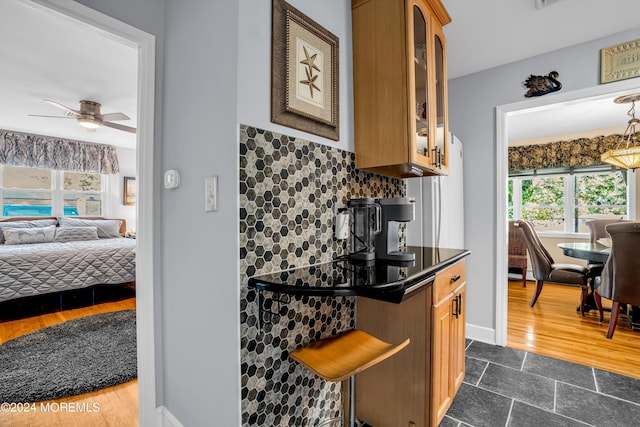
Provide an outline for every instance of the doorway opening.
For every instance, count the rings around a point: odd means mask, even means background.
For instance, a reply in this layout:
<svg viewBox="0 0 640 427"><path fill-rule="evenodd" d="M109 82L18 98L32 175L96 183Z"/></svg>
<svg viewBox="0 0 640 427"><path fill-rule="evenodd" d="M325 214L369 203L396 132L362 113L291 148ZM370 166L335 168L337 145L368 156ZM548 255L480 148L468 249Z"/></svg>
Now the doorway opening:
<svg viewBox="0 0 640 427"><path fill-rule="evenodd" d="M555 94L551 96L523 101L496 107L496 180L497 184L496 201L496 286L496 344L507 346L507 327L509 287L507 262L508 242L508 173L507 151L509 139L509 127L514 118L543 111L566 108L571 108L586 101L593 101L605 99L611 99L617 96L637 92L640 86L637 80L632 79L575 91ZM624 117L620 117L620 122L624 123ZM585 129L573 129L577 131ZM534 335L537 331L531 331ZM532 288L533 283L529 282Z"/></svg>
<svg viewBox="0 0 640 427"><path fill-rule="evenodd" d="M75 2L61 2L57 0L15 0L18 4L41 11L49 19L62 20L70 24L83 26L88 31L100 34L137 51L137 82L135 89L137 100L135 107L136 118L135 173L138 181L135 219L136 225L136 321L138 376L138 425L154 425L156 421L156 376L153 271L153 236L154 220L152 212L153 204L153 158L155 91L155 37L129 25Z"/></svg>

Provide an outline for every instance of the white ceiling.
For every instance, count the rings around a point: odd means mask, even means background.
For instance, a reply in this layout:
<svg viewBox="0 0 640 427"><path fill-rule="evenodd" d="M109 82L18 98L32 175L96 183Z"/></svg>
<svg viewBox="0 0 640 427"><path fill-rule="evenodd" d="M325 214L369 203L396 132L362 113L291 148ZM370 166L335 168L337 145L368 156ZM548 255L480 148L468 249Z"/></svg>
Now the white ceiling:
<svg viewBox="0 0 640 427"><path fill-rule="evenodd" d="M79 101L84 99L102 103L101 113L122 112L132 120L116 122L136 128L137 108L137 49L126 45L108 35L69 19L47 13L41 7L33 7L24 2L13 0L0 0L0 14L2 21L0 28L0 57L2 61L0 68L0 129L19 131L133 148L136 143L136 135L106 127L101 128L94 132L87 132L72 119L30 117L29 114L64 116L64 111L44 102L44 98L53 100L73 109L79 109Z"/></svg>
<svg viewBox="0 0 640 427"><path fill-rule="evenodd" d="M444 28L447 44L447 59L448 75L450 79L473 73L628 30L640 27L640 0L559 0L539 9L535 8L536 0L442 0L452 18L452 22ZM613 104L613 96L569 105L564 104L509 118L508 135L509 141L539 138L622 126L623 131L626 124L629 105ZM552 70L532 70L532 74L542 74Z"/></svg>
<svg viewBox="0 0 640 427"><path fill-rule="evenodd" d="M442 0L452 19L451 23L444 27L447 44L447 70L449 79L458 77L555 50L571 46L620 32L640 27L640 0L559 0L537 10L534 0Z"/></svg>
<svg viewBox="0 0 640 427"><path fill-rule="evenodd" d="M29 114L62 115L62 111L46 103L42 99L52 99L77 110L81 98L101 102L103 113L122 112L132 118L123 125L136 126L137 50L84 25L45 12L39 7L30 7L27 0L0 0L0 14L3 23L0 27L0 59L0 129L4 129L69 138L134 148L136 135L104 127L92 133L85 132L74 120L30 117ZM542 9L536 9L534 0L442 0L453 20L445 29L449 78L454 78L637 27L640 8L640 0L559 0ZM544 110L533 116L510 120L510 140L539 137L541 133L562 134L586 126L613 127L626 122L626 106L614 106L611 98L592 103L562 107L562 111Z"/></svg>

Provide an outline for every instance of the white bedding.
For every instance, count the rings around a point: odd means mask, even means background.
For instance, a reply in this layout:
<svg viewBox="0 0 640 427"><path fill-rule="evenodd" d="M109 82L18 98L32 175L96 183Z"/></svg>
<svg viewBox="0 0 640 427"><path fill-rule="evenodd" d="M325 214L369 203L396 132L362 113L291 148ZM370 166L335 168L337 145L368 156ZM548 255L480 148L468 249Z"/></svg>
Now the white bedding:
<svg viewBox="0 0 640 427"><path fill-rule="evenodd" d="M135 281L135 240L124 238L105 239L59 243L45 243L14 245L0 245L0 301L4 301L29 296L87 287L98 284L117 284Z"/></svg>

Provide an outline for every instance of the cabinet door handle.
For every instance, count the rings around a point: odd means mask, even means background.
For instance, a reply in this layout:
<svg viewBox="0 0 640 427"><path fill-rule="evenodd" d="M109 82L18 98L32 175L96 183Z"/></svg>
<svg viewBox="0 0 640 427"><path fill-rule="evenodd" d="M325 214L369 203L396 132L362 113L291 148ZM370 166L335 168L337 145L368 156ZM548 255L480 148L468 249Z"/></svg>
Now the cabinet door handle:
<svg viewBox="0 0 640 427"><path fill-rule="evenodd" d="M457 306L458 310L458 314L462 314L462 294L459 294L456 298L458 299L458 303Z"/></svg>
<svg viewBox="0 0 640 427"><path fill-rule="evenodd" d="M459 315L459 300L457 295L453 300L452 302L454 305L453 312L453 314L457 319Z"/></svg>
<svg viewBox="0 0 640 427"><path fill-rule="evenodd" d="M458 274L453 276L452 276L450 280L450 283L454 283L460 279L462 277Z"/></svg>
<svg viewBox="0 0 640 427"><path fill-rule="evenodd" d="M434 160L432 163L435 167L439 169L442 165L441 160L441 152L440 148L433 148L432 151L434 151Z"/></svg>

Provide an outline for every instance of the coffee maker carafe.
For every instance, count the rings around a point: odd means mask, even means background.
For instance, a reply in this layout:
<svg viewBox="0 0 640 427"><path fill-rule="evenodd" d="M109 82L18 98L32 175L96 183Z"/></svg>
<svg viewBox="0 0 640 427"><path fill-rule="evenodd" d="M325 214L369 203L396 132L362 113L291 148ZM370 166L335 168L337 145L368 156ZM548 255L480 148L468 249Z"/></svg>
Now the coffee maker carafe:
<svg viewBox="0 0 640 427"><path fill-rule="evenodd" d="M350 261L371 263L375 261L376 255L376 249L375 242L376 236L381 230L381 208L374 198L363 198L359 199L352 199L347 202L347 206L352 216L350 237L351 245L349 257Z"/></svg>

